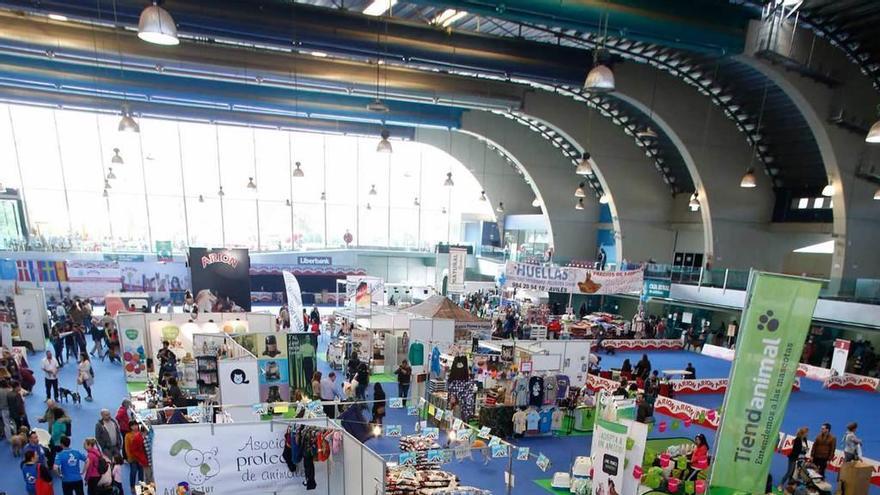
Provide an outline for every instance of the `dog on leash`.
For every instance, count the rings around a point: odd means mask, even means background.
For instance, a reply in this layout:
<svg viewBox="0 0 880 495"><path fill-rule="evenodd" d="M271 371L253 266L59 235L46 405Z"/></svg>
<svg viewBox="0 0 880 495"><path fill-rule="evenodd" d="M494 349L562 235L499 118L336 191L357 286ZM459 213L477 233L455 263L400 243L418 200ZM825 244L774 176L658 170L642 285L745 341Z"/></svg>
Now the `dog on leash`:
<svg viewBox="0 0 880 495"><path fill-rule="evenodd" d="M59 388L59 402L71 402L75 404L81 404L81 397L79 393L63 387Z"/></svg>
<svg viewBox="0 0 880 495"><path fill-rule="evenodd" d="M22 451L28 440L28 436L29 430L25 427L21 427L17 434L10 436L10 444L13 456L15 457L19 457L22 455Z"/></svg>

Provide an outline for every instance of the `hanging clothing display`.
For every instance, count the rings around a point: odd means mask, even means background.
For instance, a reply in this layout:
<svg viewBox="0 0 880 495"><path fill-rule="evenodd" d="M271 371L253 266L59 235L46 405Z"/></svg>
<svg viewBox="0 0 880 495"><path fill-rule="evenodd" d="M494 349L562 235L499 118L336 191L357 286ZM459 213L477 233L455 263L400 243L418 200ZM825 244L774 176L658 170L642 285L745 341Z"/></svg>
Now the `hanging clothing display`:
<svg viewBox="0 0 880 495"><path fill-rule="evenodd" d="M557 396L557 379L555 375L549 375L544 378L544 396L543 403L546 405L555 404Z"/></svg>
<svg viewBox="0 0 880 495"><path fill-rule="evenodd" d="M535 409L530 409L527 414L527 432L532 433L537 433L538 431L540 419L540 415Z"/></svg>
<svg viewBox="0 0 880 495"><path fill-rule="evenodd" d="M529 379L528 383L529 395L528 404L532 406L539 406L543 405L544 397L544 381L542 377L538 376L534 376Z"/></svg>
<svg viewBox="0 0 880 495"><path fill-rule="evenodd" d="M526 429L527 417L527 413L523 410L519 410L512 416L513 428L513 432L516 434L521 435L525 433Z"/></svg>
<svg viewBox="0 0 880 495"><path fill-rule="evenodd" d="M529 382L527 377L521 375L516 377L514 387L515 405L518 406L523 407L529 404Z"/></svg>
<svg viewBox="0 0 880 495"><path fill-rule="evenodd" d="M432 376L440 376L441 372L440 357L440 351L438 347L434 346L431 352L430 369Z"/></svg>
<svg viewBox="0 0 880 495"><path fill-rule="evenodd" d="M553 409L549 408L540 411L539 415L540 415L539 423L538 427L539 433L549 433L551 430L552 419Z"/></svg>
<svg viewBox="0 0 880 495"><path fill-rule="evenodd" d="M469 370L466 356L461 355L454 358L452 364L448 377L448 381L463 380L469 380Z"/></svg>
<svg viewBox="0 0 880 495"><path fill-rule="evenodd" d="M340 432L329 429L312 426L298 425L289 425L284 434L284 447L282 453L282 458L290 471L294 474L298 472L298 464L302 461L303 467L304 484L307 490L313 490L317 488L317 482L315 478L315 462L325 462L330 458L331 444L335 435L341 435Z"/></svg>
<svg viewBox="0 0 880 495"><path fill-rule="evenodd" d="M408 357L411 366L420 366L424 365L424 345L420 342L414 342L409 346Z"/></svg>
<svg viewBox="0 0 880 495"><path fill-rule="evenodd" d="M558 431L563 429L563 425L565 416L565 412L562 409L558 408L553 411L551 419L551 429L554 431Z"/></svg>
<svg viewBox="0 0 880 495"><path fill-rule="evenodd" d="M568 394L570 383L568 376L564 375L556 375L557 389L557 400L562 400L566 398Z"/></svg>
<svg viewBox="0 0 880 495"><path fill-rule="evenodd" d="M455 398L460 409L460 419L467 421L475 414L475 401L476 397L475 388L475 383L470 380L456 380L448 382L447 386L447 390L450 396Z"/></svg>

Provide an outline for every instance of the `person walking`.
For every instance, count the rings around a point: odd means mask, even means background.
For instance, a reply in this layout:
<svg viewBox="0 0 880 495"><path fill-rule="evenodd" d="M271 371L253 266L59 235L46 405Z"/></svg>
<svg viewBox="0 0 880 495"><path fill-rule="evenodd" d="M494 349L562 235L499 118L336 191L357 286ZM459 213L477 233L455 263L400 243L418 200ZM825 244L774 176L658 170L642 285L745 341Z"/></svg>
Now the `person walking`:
<svg viewBox="0 0 880 495"><path fill-rule="evenodd" d="M412 369L407 360L405 358L394 372L397 377L398 389L398 397L402 398L404 407L406 407L411 381Z"/></svg>
<svg viewBox="0 0 880 495"><path fill-rule="evenodd" d="M47 350L44 358L41 362L41 368L44 373L44 380L47 400L50 399L59 400L58 379L58 373L60 365L58 361L53 355L52 351Z"/></svg>
<svg viewBox="0 0 880 495"><path fill-rule="evenodd" d="M365 394L369 381L369 366L364 362L360 362L360 363L355 374L355 378L357 382L356 393L356 397L361 400L365 400Z"/></svg>
<svg viewBox="0 0 880 495"><path fill-rule="evenodd" d="M312 374L310 386L312 392L312 396L320 396L322 376L322 374L320 371L316 371Z"/></svg>
<svg viewBox="0 0 880 495"><path fill-rule="evenodd" d="M93 401L91 389L94 379L94 374L88 354L84 352L80 354L80 360L78 366L77 383L83 386L87 394L85 400L89 402Z"/></svg>
<svg viewBox="0 0 880 495"><path fill-rule="evenodd" d="M124 442L124 438L121 433L119 425L111 415L110 411L103 408L100 412L100 417L95 426L95 438L103 453L109 458L111 458L119 453Z"/></svg>
<svg viewBox="0 0 880 495"><path fill-rule="evenodd" d="M133 419L129 425L129 431L125 434L124 449L129 466L129 482L132 494L134 493L136 484L140 481L145 481L145 470L149 465L144 439L140 429L140 425Z"/></svg>
<svg viewBox="0 0 880 495"><path fill-rule="evenodd" d="M808 428L802 426L797 432L792 444L792 447L787 457L788 459L788 464L786 472L780 482L779 489L781 491L788 481L792 480L794 472L798 462L807 455L807 440Z"/></svg>
<svg viewBox="0 0 880 495"><path fill-rule="evenodd" d="M61 437L60 442L60 450L55 457L54 469L60 475L63 495L85 495L82 474L82 465L86 462L87 458L85 454L79 450L71 449L70 444L70 438L66 435Z"/></svg>
<svg viewBox="0 0 880 495"><path fill-rule="evenodd" d="M858 427L857 422L852 422L847 425L847 431L844 438L844 458L845 462L849 462L860 459L862 440L855 434Z"/></svg>
<svg viewBox="0 0 880 495"><path fill-rule="evenodd" d="M106 459L102 454L94 437L89 437L84 440L83 448L86 450L86 461L84 470L85 474L85 479L89 495L99 495L98 484L102 474L99 470L101 464L101 460L104 459L106 465Z"/></svg>
<svg viewBox="0 0 880 495"><path fill-rule="evenodd" d="M23 426L29 430L31 429L27 415L27 411L20 383L14 379L10 384L12 388L12 391L7 400L9 404L10 414L16 426L16 430L20 430Z"/></svg>
<svg viewBox="0 0 880 495"><path fill-rule="evenodd" d="M52 414L54 418L50 432L51 433L47 458L47 465L52 467L55 463L56 454L62 449L61 443L61 439L67 436L70 418L66 417L64 410L60 408L55 408Z"/></svg>
<svg viewBox="0 0 880 495"><path fill-rule="evenodd" d="M813 462L816 466L818 472L824 476L829 460L831 460L835 454L837 442L836 438L831 432L831 427L830 423L824 423L821 427L820 431L814 441L810 452L810 456Z"/></svg>
<svg viewBox="0 0 880 495"><path fill-rule="evenodd" d="M328 418L335 418L336 414L336 404L329 404L326 402L331 402L342 399L339 393L335 382L336 378L336 372L330 371L327 376L321 379L319 388L320 398L323 403L324 401L323 407L325 414Z"/></svg>
<svg viewBox="0 0 880 495"><path fill-rule="evenodd" d="M22 462L20 466L24 481L26 493L29 495L36 495L36 482L38 474L38 468L39 464L35 452L31 451L24 453Z"/></svg>
<svg viewBox="0 0 880 495"><path fill-rule="evenodd" d="M10 413L9 400L12 390L9 386L8 381L4 379L0 379L0 422L2 422L4 436L8 439L12 437L15 433L15 424Z"/></svg>
<svg viewBox="0 0 880 495"><path fill-rule="evenodd" d="M374 383L372 414L372 419L374 424L379 425L383 425L383 420L386 414L386 395L380 383Z"/></svg>
<svg viewBox="0 0 880 495"><path fill-rule="evenodd" d="M41 464L45 464L47 458L46 454L47 454L45 447L40 444L38 434L34 431L30 431L28 439L28 443L23 447L22 451L23 455L29 452L34 452L37 458L37 463Z"/></svg>
<svg viewBox="0 0 880 495"><path fill-rule="evenodd" d="M52 328L50 335L50 340L54 350L54 354L58 363L59 368L64 366L63 360L64 340L61 336L61 325L57 322Z"/></svg>

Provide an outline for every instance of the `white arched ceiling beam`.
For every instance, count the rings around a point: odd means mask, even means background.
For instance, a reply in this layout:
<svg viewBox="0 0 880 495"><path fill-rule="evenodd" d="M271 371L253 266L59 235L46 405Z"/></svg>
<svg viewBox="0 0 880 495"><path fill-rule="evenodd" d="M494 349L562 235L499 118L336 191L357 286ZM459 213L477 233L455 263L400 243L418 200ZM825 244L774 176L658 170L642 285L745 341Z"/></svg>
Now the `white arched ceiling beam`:
<svg viewBox="0 0 880 495"><path fill-rule="evenodd" d="M538 138L530 128L509 118L486 111L468 111L463 115L461 131L483 136L517 160L539 193L543 209L552 224L553 245L558 256L563 259L593 259L596 249L596 230L598 225L599 209L598 201L585 199L584 210L575 210L576 198L572 195L576 184L572 179L574 169L570 161L547 140ZM507 203L506 196L497 197L494 206L500 201Z"/></svg>
<svg viewBox="0 0 880 495"><path fill-rule="evenodd" d="M539 91L527 95L522 112L543 125L553 128L568 141L573 142L580 153L588 151L595 163L595 175L610 198L609 205L617 239L617 260L644 261L652 258L660 262L672 262L674 235L671 228L674 201L669 189L663 181L658 180L653 167L653 156L647 154L609 118L601 116L598 111L583 105L566 105L567 98L547 92ZM584 178L575 174L573 167L570 171L570 191ZM563 195L572 193L562 190Z"/></svg>
<svg viewBox="0 0 880 495"><path fill-rule="evenodd" d="M856 177L859 167L880 156L880 151L865 142L863 134L852 132L830 122L829 113L838 108L858 108L873 107L880 102L880 97L870 103L863 101L858 86L862 81L848 77L842 88L831 88L758 59L744 55L737 58L763 73L785 92L805 118L818 145L829 181L834 185L833 204L833 229L834 249L830 271L832 283L829 289L834 292L840 291L851 292L854 278L880 278L880 258L877 254L877 240L880 236L880 215L877 201L872 200L876 185Z"/></svg>

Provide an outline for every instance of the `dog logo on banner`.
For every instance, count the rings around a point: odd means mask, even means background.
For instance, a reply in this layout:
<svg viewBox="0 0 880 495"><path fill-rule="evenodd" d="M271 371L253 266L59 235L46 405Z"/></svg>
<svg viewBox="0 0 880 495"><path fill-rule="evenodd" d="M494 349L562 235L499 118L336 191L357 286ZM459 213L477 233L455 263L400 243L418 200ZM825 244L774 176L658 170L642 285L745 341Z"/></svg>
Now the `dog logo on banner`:
<svg viewBox="0 0 880 495"><path fill-rule="evenodd" d="M191 487L203 488L206 483L220 472L220 465L217 458L218 448L214 447L203 451L195 448L186 440L182 439L175 442L172 446L169 452L171 456L177 456L182 454L184 461L188 467L187 480L180 483L187 483Z"/></svg>

